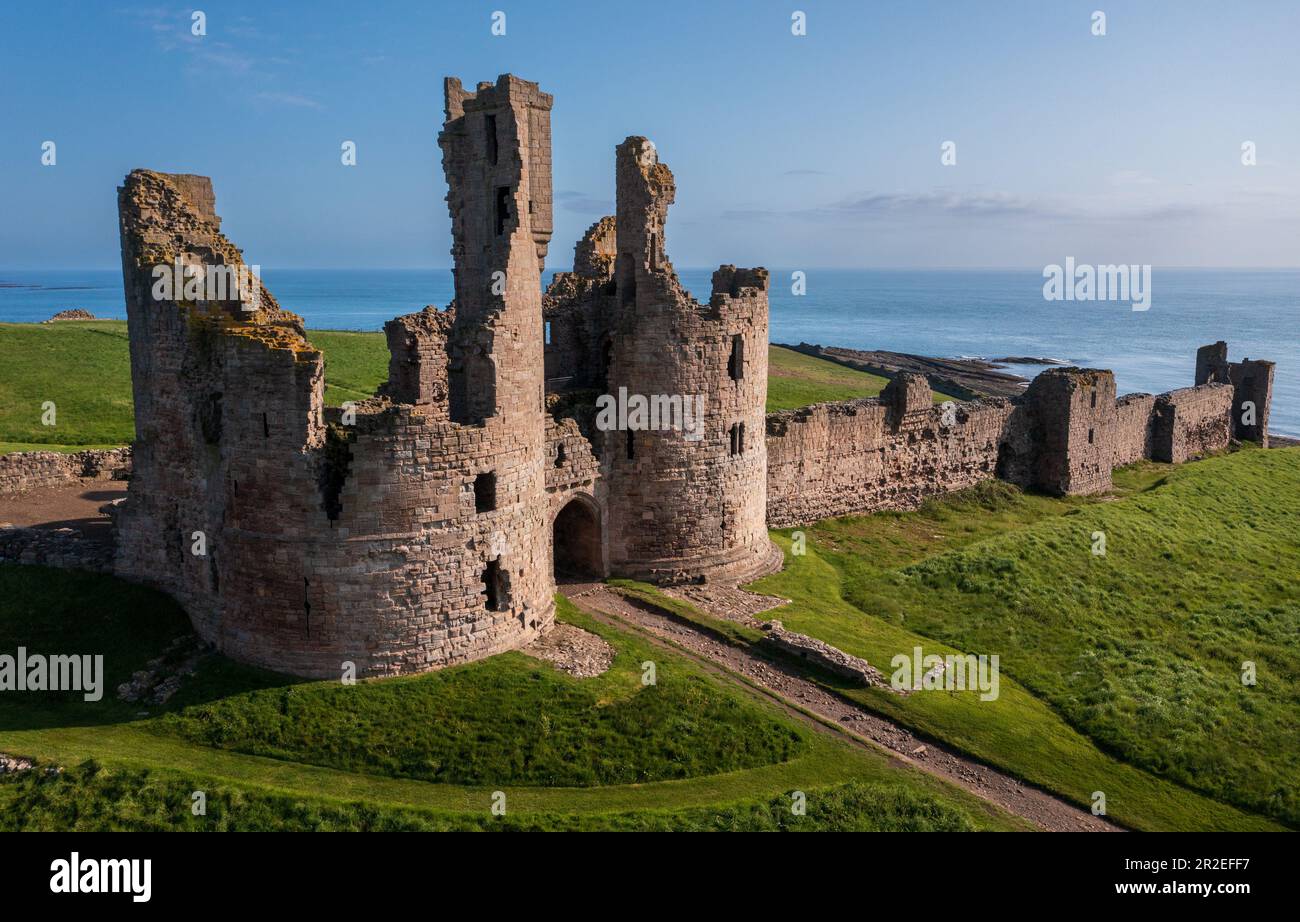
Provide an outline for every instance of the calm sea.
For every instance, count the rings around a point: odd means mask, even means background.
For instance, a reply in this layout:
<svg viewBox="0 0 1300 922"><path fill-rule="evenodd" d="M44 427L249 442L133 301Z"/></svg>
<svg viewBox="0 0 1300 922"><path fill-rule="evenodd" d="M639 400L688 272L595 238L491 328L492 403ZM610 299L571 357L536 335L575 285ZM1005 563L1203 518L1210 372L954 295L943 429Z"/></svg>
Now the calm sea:
<svg viewBox="0 0 1300 922"><path fill-rule="evenodd" d="M1114 370L1121 393L1141 391L1156 393L1192 384L1195 348L1222 338L1229 343L1230 358L1263 357L1278 362L1272 426L1279 433L1300 436L1300 270L1155 269L1150 310L1136 313L1125 303L1044 301L1039 270L808 270L806 295L792 295L789 271L774 271L771 298L771 341L802 342L943 356L1036 356ZM282 305L302 315L311 328L378 330L386 319L432 304L445 305L453 292L449 270L266 270L263 277ZM0 321L29 322L44 320L60 309L80 307L107 318L125 318L119 271L24 271L0 269ZM682 281L701 301L708 298L711 270L683 270ZM1012 366L1010 370L1029 375L1041 370L1033 366Z"/></svg>

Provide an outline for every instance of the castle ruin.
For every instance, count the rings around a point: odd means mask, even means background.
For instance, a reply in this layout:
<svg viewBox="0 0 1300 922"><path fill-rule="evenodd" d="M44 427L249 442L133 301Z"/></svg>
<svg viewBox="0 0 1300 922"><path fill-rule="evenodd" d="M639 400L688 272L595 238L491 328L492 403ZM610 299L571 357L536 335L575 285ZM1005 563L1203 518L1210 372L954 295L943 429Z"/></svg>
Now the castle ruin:
<svg viewBox="0 0 1300 922"><path fill-rule="evenodd" d="M203 177L134 170L118 192L136 422L134 470L127 499L115 510L116 574L159 587L182 602L200 635L236 660L309 677L338 677L346 662L367 676L412 673L477 659L527 644L553 624L556 573L657 581L745 581L779 568L783 559L766 530L840 514L916 506L923 498L995 477L1060 494L1108 490L1112 468L1144 458L1178 462L1244 438L1266 444L1272 363L1228 363L1222 342L1198 353L1195 386L1168 394L1117 396L1110 371L1056 368L1037 377L1023 397L935 405L925 378L901 374L880 397L767 414L768 275L765 269L718 268L707 304L683 289L666 253L664 233L675 180L649 140L631 136L616 149L617 214L597 221L575 248L574 268L540 288L552 227L550 95L508 74L468 92L455 78L445 81L445 123L439 137L453 225L454 303L396 318L384 326L391 357L388 379L372 398L338 409L323 406L324 359L307 340L300 317L282 309L261 283L217 299L154 296L157 266L243 267L242 253L221 233L211 182ZM672 425L602 424L600 401L613 395L637 397L674 417ZM693 404L701 409L696 427L679 424Z"/></svg>

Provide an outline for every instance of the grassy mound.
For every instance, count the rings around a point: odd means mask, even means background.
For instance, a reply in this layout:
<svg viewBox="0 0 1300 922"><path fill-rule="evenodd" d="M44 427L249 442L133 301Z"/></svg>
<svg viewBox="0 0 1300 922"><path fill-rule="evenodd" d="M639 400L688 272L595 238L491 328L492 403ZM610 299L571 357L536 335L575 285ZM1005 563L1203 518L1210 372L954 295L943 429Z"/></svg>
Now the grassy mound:
<svg viewBox="0 0 1300 922"><path fill-rule="evenodd" d="M785 761L805 749L804 733L787 722L774 720L737 692L708 680L686 661L664 659L633 638L621 638L612 670L597 679L577 680L521 653L507 653L481 662L409 678L364 681L354 685L303 681L241 666L213 656L164 708L146 708L145 729L209 747L346 770L456 784L572 786L647 782L720 773ZM86 703L78 692L0 696L0 728L48 726L70 720L97 723L138 720L142 707L117 700L114 689L174 637L189 632L182 611L166 597L110 578L0 565L0 650L103 653L108 676L103 701ZM595 631L604 630L560 598L560 616ZM659 682L641 685L641 662L655 660Z"/></svg>
<svg viewBox="0 0 1300 922"><path fill-rule="evenodd" d="M617 649L613 668L600 678L578 680L517 652L410 679L364 681L353 686L301 681L211 657L164 707L119 702L112 689L189 627L178 606L161 594L102 576L0 564L0 650L103 654L108 691L100 702L85 702L79 693L28 692L0 695L0 751L68 767L57 775L38 770L0 777L0 829L1025 829L1024 823L956 788L795 721L767 701L712 677L693 662L593 621L560 598L560 616L601 634ZM189 795L199 789L207 794L208 814L194 818ZM495 790L508 792L508 815L497 817L489 809ZM790 809L794 790L807 793L808 815L796 816ZM656 662L657 684L641 685L641 662Z"/></svg>
<svg viewBox="0 0 1300 922"><path fill-rule="evenodd" d="M577 680L521 653L511 652L477 663L413 677L370 681L354 687L321 681L253 691L169 714L157 720L156 729L208 746L344 769L455 784L576 786L637 783L726 772L788 760L804 749L803 736L792 726L771 720L736 693L708 680L682 660L661 664L656 685L641 685L641 662L660 659L653 650L632 638L623 638L611 670L596 679ZM594 631L605 630L560 598L559 617Z"/></svg>
<svg viewBox="0 0 1300 922"><path fill-rule="evenodd" d="M936 797L899 784L851 782L806 793L806 812L801 816L791 812L792 792L710 808L672 809L597 814L513 813L495 815L486 809L473 813L450 813L361 802L290 796L271 791L250 790L170 772L139 769L108 769L92 760L58 774L46 774L41 768L18 775L0 776L0 831L124 830L129 831L846 831L970 831L976 828L967 813ZM205 813L196 817L192 809L196 790L204 793Z"/></svg>

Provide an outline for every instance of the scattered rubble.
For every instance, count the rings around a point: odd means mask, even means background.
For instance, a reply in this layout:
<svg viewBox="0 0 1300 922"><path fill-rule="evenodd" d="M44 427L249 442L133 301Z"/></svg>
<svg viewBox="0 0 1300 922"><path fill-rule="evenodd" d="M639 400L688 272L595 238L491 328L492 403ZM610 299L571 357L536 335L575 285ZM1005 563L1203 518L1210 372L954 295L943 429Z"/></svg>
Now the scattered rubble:
<svg viewBox="0 0 1300 922"><path fill-rule="evenodd" d="M886 688L890 687L882 673L866 661L810 636L786 630L779 620L771 620L760 625L765 632L764 642L785 652L796 656L831 672L854 680L868 686Z"/></svg>
<svg viewBox="0 0 1300 922"><path fill-rule="evenodd" d="M26 758L0 753L0 775L24 772L35 768L34 762Z"/></svg>
<svg viewBox="0 0 1300 922"><path fill-rule="evenodd" d="M96 320L97 318L90 312L83 309L76 308L62 310L55 314L48 320L41 322L46 323L51 323L59 321L75 321Z"/></svg>
<svg viewBox="0 0 1300 922"><path fill-rule="evenodd" d="M164 650L162 654L146 663L146 669L134 672L131 680L118 686L117 693L120 699L129 702L140 702L156 705L164 704L180 689L183 679L194 674L200 662L211 654L211 648L204 644L197 635L190 634L176 638Z"/></svg>
<svg viewBox="0 0 1300 922"><path fill-rule="evenodd" d="M17 527L7 523L0 523L0 561L109 573L113 572L113 552L111 547L99 542L89 540L77 529L67 527L52 529Z"/></svg>
<svg viewBox="0 0 1300 922"><path fill-rule="evenodd" d="M578 678L591 678L602 674L610 668L615 656L615 649L598 635L566 623L557 622L552 630L523 648L523 652L552 664L555 668Z"/></svg>

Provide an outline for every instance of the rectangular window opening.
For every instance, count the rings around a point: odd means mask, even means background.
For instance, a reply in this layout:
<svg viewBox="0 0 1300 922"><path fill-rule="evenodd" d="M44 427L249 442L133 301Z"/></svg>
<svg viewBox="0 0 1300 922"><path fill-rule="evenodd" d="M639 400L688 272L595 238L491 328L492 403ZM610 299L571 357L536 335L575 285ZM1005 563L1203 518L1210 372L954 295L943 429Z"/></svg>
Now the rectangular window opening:
<svg viewBox="0 0 1300 922"><path fill-rule="evenodd" d="M738 334L732 337L732 347L728 365L728 371L730 378L734 381L742 381L744 374L744 339L743 335Z"/></svg>
<svg viewBox="0 0 1300 922"><path fill-rule="evenodd" d="M482 575L482 580L484 587L485 604L487 609L495 612L504 610L503 604L505 595L503 591L501 566L499 560L495 559L487 562L487 566Z"/></svg>
<svg viewBox="0 0 1300 922"><path fill-rule="evenodd" d="M496 476L494 472L486 472L478 475L474 482L475 513L484 513L494 511L497 507L496 482Z"/></svg>
<svg viewBox="0 0 1300 922"><path fill-rule="evenodd" d="M497 236L504 234L506 225L510 218L510 186L497 187L495 201L495 216L496 232Z"/></svg>
<svg viewBox="0 0 1300 922"><path fill-rule="evenodd" d="M498 148L496 116L489 114L485 116L485 123L486 145L489 163L495 165L498 161Z"/></svg>
<svg viewBox="0 0 1300 922"><path fill-rule="evenodd" d="M745 424L743 422L733 424L730 429L730 455L737 456L743 454L744 450L744 436Z"/></svg>

